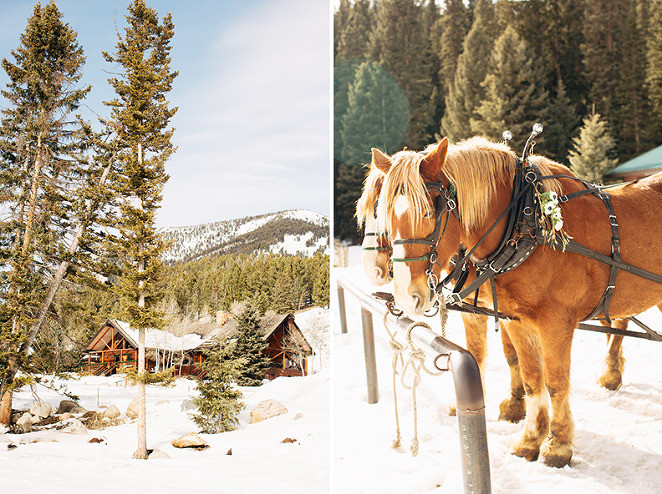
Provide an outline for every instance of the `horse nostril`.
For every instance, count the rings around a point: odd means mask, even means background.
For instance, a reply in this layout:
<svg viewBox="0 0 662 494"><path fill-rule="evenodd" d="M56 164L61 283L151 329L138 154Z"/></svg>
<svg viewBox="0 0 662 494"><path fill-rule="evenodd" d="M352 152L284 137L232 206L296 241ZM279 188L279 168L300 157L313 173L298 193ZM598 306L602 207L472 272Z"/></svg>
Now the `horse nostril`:
<svg viewBox="0 0 662 494"><path fill-rule="evenodd" d="M381 268L377 267L375 267L375 274L377 279L381 279L383 276L383 272Z"/></svg>
<svg viewBox="0 0 662 494"><path fill-rule="evenodd" d="M412 297L415 303L415 309L417 310L421 308L423 304L423 302L421 298L418 294L413 294Z"/></svg>

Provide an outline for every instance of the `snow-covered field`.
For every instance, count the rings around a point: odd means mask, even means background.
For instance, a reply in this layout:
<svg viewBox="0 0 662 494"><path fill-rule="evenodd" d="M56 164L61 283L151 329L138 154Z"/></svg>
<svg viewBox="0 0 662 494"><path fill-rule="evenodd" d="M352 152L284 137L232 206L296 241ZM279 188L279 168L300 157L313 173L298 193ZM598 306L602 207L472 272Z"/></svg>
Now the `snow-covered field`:
<svg viewBox="0 0 662 494"><path fill-rule="evenodd" d="M521 431L521 425L498 421L498 404L509 394L509 376L499 337L491 328L488 332L489 349L486 376L486 412L492 487L494 493L637 493L662 492L662 344L628 337L623 344L626 364L622 387L617 391L608 391L598 386L597 380L606 350L605 335L576 330L573 344L571 379L572 393L570 402L575 422L574 454L570 465L559 470L512 456L508 449ZM456 417L447 416L449 407L454 401L452 379L449 373L438 377L425 376L417 394L419 440L419 456L412 457L409 450L413 427L412 395L400 387L398 396L403 445L397 452L390 447L395 435L391 363L392 355L380 317L374 321L380 394L379 404L368 404L361 328L360 305L347 293L348 334L340 334L337 310L333 313L332 434L332 492L343 493L462 493L462 478ZM464 329L458 313L450 313L446 336L464 347ZM365 282L360 267L336 269L336 274L350 279L370 293L377 291ZM662 314L655 308L640 318L656 330L662 330ZM355 263L358 254L350 253L350 263ZM439 327L436 317L432 328Z"/></svg>
<svg viewBox="0 0 662 494"><path fill-rule="evenodd" d="M192 492L209 493L254 493L259 492L324 493L329 490L329 381L327 341L321 337L328 325L328 309L313 308L296 315L297 324L315 347L322 349L322 359L315 355L314 368L322 371L306 377L281 377L257 387L242 387L246 408L240 415L240 429L216 435L199 434L211 447L202 451L173 448L170 441L197 430L181 403L195 395L195 381L179 378L174 387L147 386L147 448L165 451L171 459L133 460L132 456L137 446L136 421L100 430L91 430L86 434L74 434L54 430L17 434L0 434L0 492L53 492L115 494L119 492L170 493ZM125 384L121 376L106 377L89 377L65 382L70 391L80 397L80 405L89 410L103 410L104 406L116 405L123 414L138 390ZM249 423L250 412L260 401L276 398L288 409L288 413L254 424ZM25 410L35 401L29 388L15 394L13 408ZM41 386L36 386L40 398L56 409L63 397ZM105 444L89 443L92 438L105 438ZM297 440L293 443L281 443L286 438ZM10 443L18 447L9 450Z"/></svg>

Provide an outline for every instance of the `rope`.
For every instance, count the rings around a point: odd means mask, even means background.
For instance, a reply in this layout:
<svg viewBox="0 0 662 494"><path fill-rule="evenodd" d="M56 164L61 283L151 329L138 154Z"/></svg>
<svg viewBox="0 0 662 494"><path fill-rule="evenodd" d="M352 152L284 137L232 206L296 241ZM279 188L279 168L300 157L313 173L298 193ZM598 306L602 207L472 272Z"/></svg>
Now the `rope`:
<svg viewBox="0 0 662 494"><path fill-rule="evenodd" d="M412 456L417 456L419 447L418 434L418 430L416 388L420 385L421 379L421 370L432 376L440 375L444 371L435 372L428 369L425 364L426 356L424 351L414 345L411 336L411 331L417 326L423 326L431 329L430 326L422 322L413 322L407 329L407 341L410 352L410 356L408 361L404 365L401 377L401 383L404 388L411 390L414 416L413 431L414 436L412 440L411 449ZM413 373L411 384L407 384L406 379L408 369Z"/></svg>
<svg viewBox="0 0 662 494"><path fill-rule="evenodd" d="M404 360L403 355L406 350L405 346L399 342L395 338L397 331L393 332L390 331L388 326L387 319L389 312L384 314L383 321L384 326L390 338L389 343L393 352L392 366L393 372L393 385L394 407L396 427L396 437L392 444L392 448L395 449L399 448L401 444L401 435L399 419L397 392L398 361L404 367Z"/></svg>

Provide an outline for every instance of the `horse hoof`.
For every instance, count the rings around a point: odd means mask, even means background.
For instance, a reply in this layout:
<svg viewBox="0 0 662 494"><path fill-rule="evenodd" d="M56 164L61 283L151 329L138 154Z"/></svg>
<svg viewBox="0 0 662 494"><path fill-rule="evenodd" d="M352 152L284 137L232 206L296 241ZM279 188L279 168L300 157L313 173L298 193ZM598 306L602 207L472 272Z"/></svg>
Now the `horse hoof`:
<svg viewBox="0 0 662 494"><path fill-rule="evenodd" d="M541 448L540 455L542 463L550 467L561 468L569 465L572 455L572 450L570 444L557 444L553 446L548 442L546 441Z"/></svg>
<svg viewBox="0 0 662 494"><path fill-rule="evenodd" d="M515 446L512 451L512 454L519 457L524 458L529 462L534 461L538 458L539 454L539 449L528 446Z"/></svg>
<svg viewBox="0 0 662 494"><path fill-rule="evenodd" d="M456 407L454 405L450 405L449 410L449 416L456 416L457 414Z"/></svg>
<svg viewBox="0 0 662 494"><path fill-rule="evenodd" d="M609 390L613 391L617 390L621 387L622 383L622 376L620 372L616 371L607 371L600 377L598 381L599 385Z"/></svg>
<svg viewBox="0 0 662 494"><path fill-rule="evenodd" d="M526 407L525 400L514 397L511 396L509 399L503 400L499 406L499 420L504 420L513 423L519 422L525 418L526 414Z"/></svg>

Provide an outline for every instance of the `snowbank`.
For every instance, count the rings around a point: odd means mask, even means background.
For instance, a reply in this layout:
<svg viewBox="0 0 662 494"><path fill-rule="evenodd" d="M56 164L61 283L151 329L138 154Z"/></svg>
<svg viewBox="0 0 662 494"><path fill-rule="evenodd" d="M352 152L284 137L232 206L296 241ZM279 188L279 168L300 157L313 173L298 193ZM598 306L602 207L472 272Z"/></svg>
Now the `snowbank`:
<svg viewBox="0 0 662 494"><path fill-rule="evenodd" d="M599 387L597 382L606 350L605 335L578 330L573 341L570 402L575 422L574 454L570 466L561 469L549 468L537 462L528 462L509 453L509 448L521 432L521 425L498 422L498 404L509 394L509 372L501 347L500 336L490 329L488 333L488 355L486 375L486 413L493 493L621 493L660 492L662 481L662 375L660 371L661 343L626 337L623 345L626 365L622 388L614 392ZM420 452L414 459L409 452L413 426L412 394L398 388L403 446L397 451L390 448L395 435L391 364L392 354L381 321L374 320L380 394L380 402L371 406L367 401L360 308L351 295L346 295L348 334L340 335L337 309L333 315L333 352L332 401L334 409L332 462L334 493L460 493L462 489L457 420L447 415L454 398L452 379L448 373L440 377L425 376L417 396ZM446 337L465 346L464 328L458 313L450 313ZM369 290L376 291L364 282L360 266L336 270ZM662 316L656 308L642 315L641 319L657 330L662 330ZM432 327L439 327L436 319Z"/></svg>

